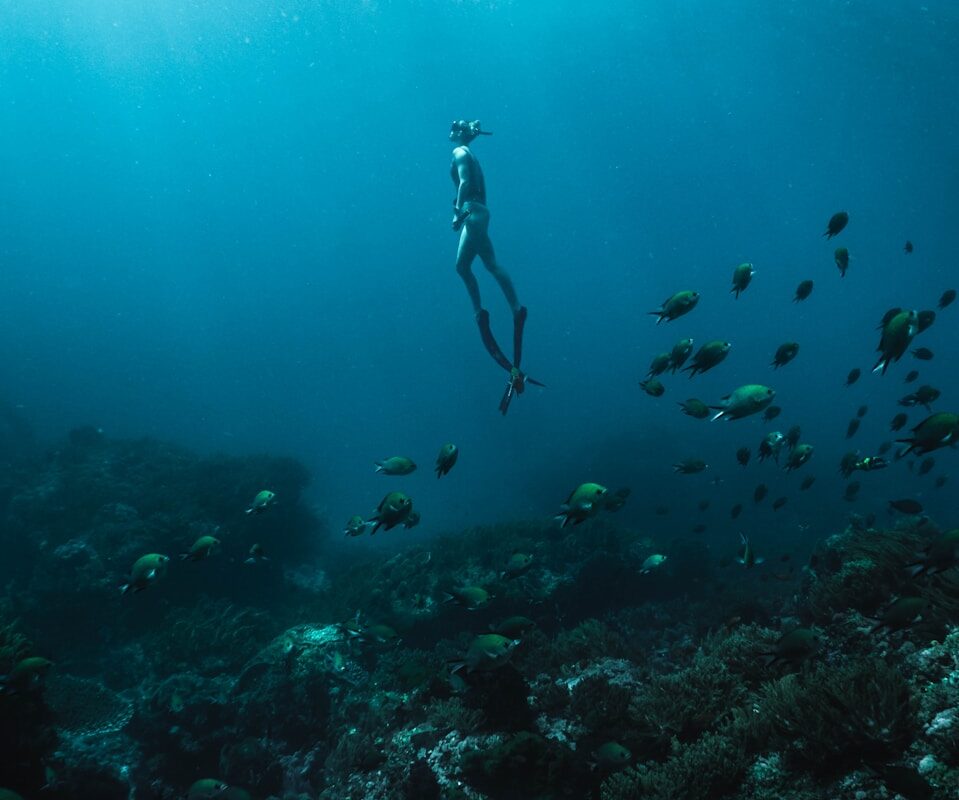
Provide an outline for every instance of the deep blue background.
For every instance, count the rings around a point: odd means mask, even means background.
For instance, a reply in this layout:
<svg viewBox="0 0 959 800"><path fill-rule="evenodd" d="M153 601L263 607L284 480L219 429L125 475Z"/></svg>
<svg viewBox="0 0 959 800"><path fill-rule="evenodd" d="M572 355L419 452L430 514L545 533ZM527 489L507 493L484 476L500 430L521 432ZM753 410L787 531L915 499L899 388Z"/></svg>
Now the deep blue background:
<svg viewBox="0 0 959 800"><path fill-rule="evenodd" d="M549 515L575 484L588 479L635 489L624 520L657 533L683 533L696 516L677 507L711 495L717 521L761 479L792 501L776 518L766 511L706 535L733 538L739 528L766 537L812 520L823 533L848 510L835 469L848 419L863 402L871 407L853 444L868 453L883 440L909 368L944 391L938 409L956 409L955 341L957 305L916 342L938 353L931 364L903 360L883 378L871 375L878 317L891 305L930 309L944 289L957 283L959 11L949 2L501 2L166 2L156 6L124 0L52 0L0 10L0 336L3 347L0 393L50 438L82 422L101 425L109 435L167 437L204 451L292 453L316 473L314 497L335 523L372 508L387 488L406 488L424 515L418 534L501 518ZM476 143L489 185L493 242L529 310L525 367L550 386L519 398L506 420L495 413L504 378L480 345L465 290L452 268L457 238L451 233L448 126L456 117L479 118L496 135ZM683 336L730 339L735 349L725 364L702 379L670 378L664 398L647 398L637 386L652 356ZM680 414L675 402L695 395L710 402L747 381L770 383L786 411L776 425L697 422ZM733 464L734 449L797 421L818 452L797 476ZM918 495L939 517L955 506L930 484L957 456L942 451L933 477L913 478L903 466L864 478L864 512L890 496ZM657 327L645 312L684 287L702 292L700 307L681 321ZM407 480L373 477L372 461L393 454L410 454L421 469ZM496 333L509 342L509 315L498 289L476 263ZM461 445L461 464L439 484L429 471L436 451L448 439ZM756 264L755 282L738 302L728 293L732 268L743 260ZM777 344L792 338L803 346L797 361L775 374L768 365ZM676 478L668 465L693 454L711 461L705 475ZM835 243L820 236L831 213L848 209L850 225ZM849 275L841 281L831 256L837 243L853 252ZM808 277L817 285L806 304L790 303L796 284ZM807 496L793 490L807 470L820 478ZM867 373L853 390L841 385L853 365ZM661 502L675 509L668 518L650 515Z"/></svg>

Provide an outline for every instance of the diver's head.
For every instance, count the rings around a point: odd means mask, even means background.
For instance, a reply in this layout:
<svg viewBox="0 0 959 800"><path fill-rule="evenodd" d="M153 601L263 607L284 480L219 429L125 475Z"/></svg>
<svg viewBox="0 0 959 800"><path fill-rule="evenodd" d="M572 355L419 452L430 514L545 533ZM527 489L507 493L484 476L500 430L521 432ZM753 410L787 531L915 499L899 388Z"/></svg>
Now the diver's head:
<svg viewBox="0 0 959 800"><path fill-rule="evenodd" d="M481 124L480 120L467 121L465 120L455 120L451 125L449 137L451 141L461 144L468 144L479 135L491 135L493 134L481 130Z"/></svg>

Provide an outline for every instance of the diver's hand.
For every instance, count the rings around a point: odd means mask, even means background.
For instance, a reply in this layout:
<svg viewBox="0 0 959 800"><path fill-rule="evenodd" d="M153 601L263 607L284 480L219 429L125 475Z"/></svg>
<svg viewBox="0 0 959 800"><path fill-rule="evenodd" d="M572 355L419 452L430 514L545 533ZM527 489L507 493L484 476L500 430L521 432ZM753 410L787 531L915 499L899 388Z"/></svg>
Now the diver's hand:
<svg viewBox="0 0 959 800"><path fill-rule="evenodd" d="M457 232L461 229L465 221L469 216L471 212L467 211L461 213L454 209L454 214L452 222L452 229Z"/></svg>

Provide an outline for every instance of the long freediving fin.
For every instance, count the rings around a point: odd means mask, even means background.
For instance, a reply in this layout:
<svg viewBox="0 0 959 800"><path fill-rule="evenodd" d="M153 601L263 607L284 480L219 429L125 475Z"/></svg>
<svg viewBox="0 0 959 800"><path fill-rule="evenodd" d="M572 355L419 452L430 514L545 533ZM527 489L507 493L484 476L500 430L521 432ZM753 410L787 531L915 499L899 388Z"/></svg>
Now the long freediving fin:
<svg viewBox="0 0 959 800"><path fill-rule="evenodd" d="M528 313L527 307L521 306L519 310L514 315L514 326L513 341L514 355L513 366L519 368L522 356L523 336L524 328Z"/></svg>
<svg viewBox="0 0 959 800"><path fill-rule="evenodd" d="M499 365L507 372L511 371L512 366L500 348L495 339L490 328L489 313L486 309L481 309L476 316L483 343L487 350L495 361Z"/></svg>

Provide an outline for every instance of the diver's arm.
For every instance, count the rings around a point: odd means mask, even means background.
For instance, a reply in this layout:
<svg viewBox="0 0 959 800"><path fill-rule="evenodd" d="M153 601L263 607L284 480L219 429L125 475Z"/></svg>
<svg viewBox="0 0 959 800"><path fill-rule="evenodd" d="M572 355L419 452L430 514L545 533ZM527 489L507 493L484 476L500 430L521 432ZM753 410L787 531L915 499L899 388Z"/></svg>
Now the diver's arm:
<svg viewBox="0 0 959 800"><path fill-rule="evenodd" d="M469 159L464 151L457 149L454 155L454 163L456 167L459 180L456 199L454 203L454 213L459 217L462 213L462 205L470 195L472 187L471 180L471 172Z"/></svg>

